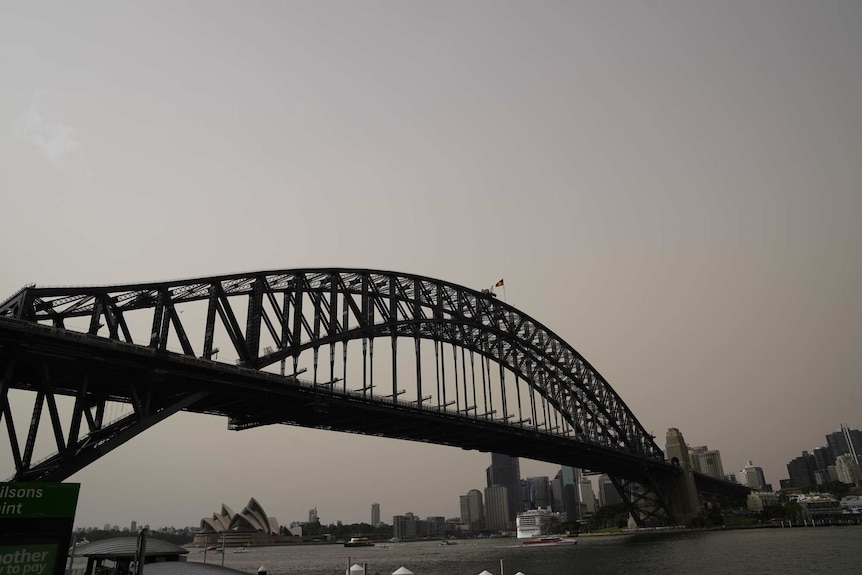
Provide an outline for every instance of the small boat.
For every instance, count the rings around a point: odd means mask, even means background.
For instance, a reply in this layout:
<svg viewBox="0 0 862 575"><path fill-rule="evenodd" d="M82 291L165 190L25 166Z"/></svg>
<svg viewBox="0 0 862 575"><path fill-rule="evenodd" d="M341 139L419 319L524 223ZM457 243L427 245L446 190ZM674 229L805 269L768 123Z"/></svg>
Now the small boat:
<svg viewBox="0 0 862 575"><path fill-rule="evenodd" d="M560 537L551 536L553 537L541 537L521 542L523 546L548 546L574 544L577 543L577 540L571 539L564 539Z"/></svg>
<svg viewBox="0 0 862 575"><path fill-rule="evenodd" d="M344 543L344 547L372 547L376 544L367 537L359 536L361 537L353 537L348 541Z"/></svg>
<svg viewBox="0 0 862 575"><path fill-rule="evenodd" d="M451 546L456 545L459 543L452 541L444 540L439 543L439 546Z"/></svg>

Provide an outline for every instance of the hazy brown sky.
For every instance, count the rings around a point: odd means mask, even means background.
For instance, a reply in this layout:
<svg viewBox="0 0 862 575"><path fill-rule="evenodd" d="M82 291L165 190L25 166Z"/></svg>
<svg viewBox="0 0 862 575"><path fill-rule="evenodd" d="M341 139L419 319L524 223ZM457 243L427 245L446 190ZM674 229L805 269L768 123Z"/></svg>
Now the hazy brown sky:
<svg viewBox="0 0 862 575"><path fill-rule="evenodd" d="M776 487L790 460L845 422L860 428L862 249L862 4L856 1L602 2L296 2L4 3L0 8L0 242L0 300L27 284L93 284L156 280L252 270L317 266L371 267L423 274L482 289L505 277L509 302L547 325L579 350L611 383L647 429L662 437L669 426L679 427L689 443L719 449L728 473L754 459ZM238 509L253 495L280 521L304 520L315 505L324 521L369 521L371 502L381 502L383 518L408 511L425 515L458 515L457 495L483 485L487 454L284 427L228 433L225 420L184 414L165 422L71 478L83 484L76 524L195 524L224 502ZM524 462L523 475L555 473L551 466ZM0 459L0 476L12 474L7 445Z"/></svg>

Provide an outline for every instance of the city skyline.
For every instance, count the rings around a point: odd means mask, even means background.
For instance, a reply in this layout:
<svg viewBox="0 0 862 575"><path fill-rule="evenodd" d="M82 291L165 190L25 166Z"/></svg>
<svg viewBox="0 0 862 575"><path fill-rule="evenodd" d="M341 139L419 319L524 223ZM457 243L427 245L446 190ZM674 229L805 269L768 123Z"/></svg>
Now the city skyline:
<svg viewBox="0 0 862 575"><path fill-rule="evenodd" d="M413 272L482 291L506 278L496 295L554 331L600 372L646 430L659 438L674 426L690 444L720 451L725 473L736 472L752 459L775 488L786 475L786 464L843 423L859 428L862 265L862 194L858 193L862 124L862 4L842 1L676 2L461 3L299 2L253 5L216 0L203 4L5 3L0 10L0 60L6 73L0 92L0 184L4 201L0 257L0 300L28 285L101 285L200 277L245 271L338 266ZM383 518L405 513L457 516L456 495L486 487L487 453L281 425L229 432L224 418L180 413L146 431L68 479L81 484L76 524L99 525L127 518L149 525L193 523L217 501L241 502L255 496L282 521L302 520L315 505L322 520L367 521L371 502L380 502ZM554 466L522 458L521 476L555 476ZM14 413L32 414L32 397L18 391L9 395ZM14 473L10 446L0 445L0 478ZM52 452L50 429L34 459Z"/></svg>
<svg viewBox="0 0 862 575"><path fill-rule="evenodd" d="M576 483L576 491L570 496L561 490L559 500L565 509L565 499L579 507L576 515L568 516L568 520L584 517L584 512L594 513L593 505L599 506L620 501L619 495L610 482L606 482L605 475L581 476L581 469L534 461L528 463L528 469L543 469L550 472L557 469L555 475L519 477L518 511L535 507L530 506L531 481L547 481L549 503L553 496L553 482L564 477L568 468L572 477L564 480ZM801 459L797 457L787 464L787 473L773 484L766 480L762 467L754 465L752 460L746 461L738 472L722 473L701 468L695 462L698 455L718 457L719 470L721 464L719 450L708 450L706 446L692 448L683 440L678 430L670 428L667 435L666 454L669 458L688 457L695 471L716 477L729 479L733 475L733 480L754 490L769 488L777 491L779 481L791 479L790 466ZM485 468L486 486L483 491L474 486L460 496L460 507L456 513L437 516L438 510L431 510L426 514L401 510L392 514L392 518L409 515L418 517L456 519L464 521L465 503L469 499L467 517L477 515L485 521L489 516L488 491L506 501L508 490L493 481L492 469L496 466L502 468L506 477L510 473L509 467L519 471L522 459L491 453L491 466ZM854 447L862 446L860 431L841 423L838 431L824 434L825 443L830 443L831 439L838 435L848 438L847 445ZM372 518L370 525L375 526L375 516L379 520L388 516L381 510L381 503L374 502L370 504ZM368 523L364 520L348 521L338 516L334 518L324 518L321 522L327 525L339 522L347 524ZM307 511L309 523L319 519L317 505ZM590 503L583 503L584 495L581 491L582 481L592 499ZM158 524L166 527L190 527L198 523L187 524ZM105 531L120 524L112 522L105 524ZM76 522L75 529L95 527L95 525L81 525ZM291 519L282 525L302 523L301 520ZM506 530L496 523L488 529ZM502 487L504 491L498 496L495 490ZM132 530L138 521L131 520ZM410 502L401 507L411 508ZM566 484L561 481L561 488Z"/></svg>

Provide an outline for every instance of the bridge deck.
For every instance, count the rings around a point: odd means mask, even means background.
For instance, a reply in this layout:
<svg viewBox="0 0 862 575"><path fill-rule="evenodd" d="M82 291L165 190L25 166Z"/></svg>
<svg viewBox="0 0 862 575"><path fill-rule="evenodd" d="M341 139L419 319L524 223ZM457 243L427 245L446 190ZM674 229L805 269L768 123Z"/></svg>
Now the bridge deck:
<svg viewBox="0 0 862 575"><path fill-rule="evenodd" d="M360 392L343 392L289 377L67 331L0 317L0 357L15 358L17 376L10 387L38 391L43 365L55 372L74 373L87 372L87 394L129 404L136 400L134 394L149 395L155 401L179 394L204 391L206 395L187 407L187 411L229 417L233 429L278 423L461 447L467 449L502 453L558 464L597 469L635 480L647 468L660 476L674 471L668 463L645 459L639 455L548 433L543 433L514 424L468 416L454 411L420 407L413 403L366 397ZM54 393L76 397L81 391L82 377L68 377L51 382Z"/></svg>

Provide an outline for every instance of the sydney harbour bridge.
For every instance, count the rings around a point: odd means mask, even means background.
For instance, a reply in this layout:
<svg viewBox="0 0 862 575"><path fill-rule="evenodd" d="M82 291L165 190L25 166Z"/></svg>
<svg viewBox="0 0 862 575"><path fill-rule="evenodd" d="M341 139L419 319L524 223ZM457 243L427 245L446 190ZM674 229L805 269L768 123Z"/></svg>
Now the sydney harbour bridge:
<svg viewBox="0 0 862 575"><path fill-rule="evenodd" d="M241 430L263 425L284 424L431 443L515 456L607 473L640 526L674 524L686 517L683 470L664 459L664 453L611 386L585 358L547 327L490 293L419 275L362 269L295 269L129 285L85 287L26 287L0 304L0 410L15 471L12 481L62 481L167 417L183 410L227 417L229 430ZM694 473L695 488L702 494L740 496L746 488ZM37 446L48 446L48 455L36 458ZM26 408L12 398L30 397Z"/></svg>

